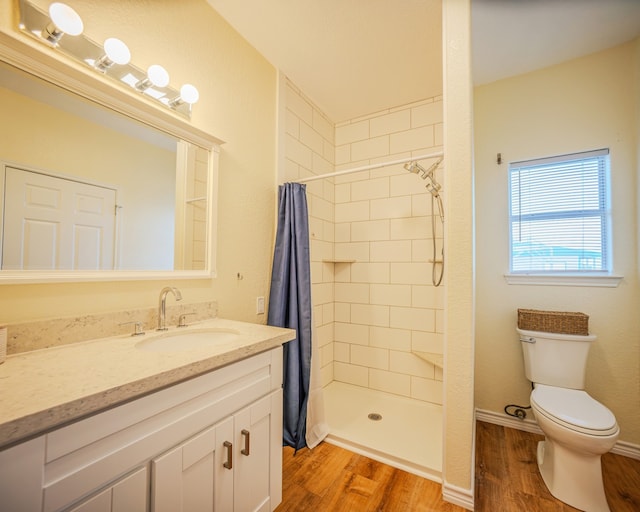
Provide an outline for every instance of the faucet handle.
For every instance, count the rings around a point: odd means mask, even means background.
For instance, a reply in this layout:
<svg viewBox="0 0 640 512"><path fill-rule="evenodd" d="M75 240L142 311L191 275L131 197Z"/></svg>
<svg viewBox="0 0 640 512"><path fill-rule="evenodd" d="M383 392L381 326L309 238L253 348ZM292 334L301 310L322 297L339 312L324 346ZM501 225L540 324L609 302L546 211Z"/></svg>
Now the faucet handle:
<svg viewBox="0 0 640 512"><path fill-rule="evenodd" d="M179 316L179 319L177 327L187 327L188 325L187 323L186 325L185 318L188 316L197 314L194 312L187 312L189 313L184 313Z"/></svg>
<svg viewBox="0 0 640 512"><path fill-rule="evenodd" d="M130 335L133 336L138 336L143 335L146 333L142 330L143 328L143 323L139 321L131 321L122 323L118 324L121 326L125 325L134 324L134 332Z"/></svg>

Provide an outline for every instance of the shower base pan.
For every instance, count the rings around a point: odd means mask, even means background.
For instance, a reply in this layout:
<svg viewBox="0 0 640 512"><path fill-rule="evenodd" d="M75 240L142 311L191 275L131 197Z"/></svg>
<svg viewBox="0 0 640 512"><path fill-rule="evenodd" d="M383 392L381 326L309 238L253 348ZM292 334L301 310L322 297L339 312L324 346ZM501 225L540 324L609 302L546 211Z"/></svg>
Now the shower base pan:
<svg viewBox="0 0 640 512"><path fill-rule="evenodd" d="M422 477L441 483L442 465L442 406L335 381L324 388L325 413L330 432L326 440L328 442Z"/></svg>

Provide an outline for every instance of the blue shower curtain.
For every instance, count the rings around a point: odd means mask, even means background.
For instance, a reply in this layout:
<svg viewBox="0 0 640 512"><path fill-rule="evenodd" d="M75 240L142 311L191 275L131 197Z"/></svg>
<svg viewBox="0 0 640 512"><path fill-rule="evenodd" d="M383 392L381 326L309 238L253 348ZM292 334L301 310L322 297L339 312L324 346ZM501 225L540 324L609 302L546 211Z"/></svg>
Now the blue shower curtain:
<svg viewBox="0 0 640 512"><path fill-rule="evenodd" d="M305 190L305 185L294 183L286 183L279 187L279 214L271 282L268 318L268 325L296 329L297 337L284 345L284 368L283 391L284 395L283 440L284 444L299 449L305 447L307 408L310 386L312 325L311 320L311 292L308 214Z"/></svg>

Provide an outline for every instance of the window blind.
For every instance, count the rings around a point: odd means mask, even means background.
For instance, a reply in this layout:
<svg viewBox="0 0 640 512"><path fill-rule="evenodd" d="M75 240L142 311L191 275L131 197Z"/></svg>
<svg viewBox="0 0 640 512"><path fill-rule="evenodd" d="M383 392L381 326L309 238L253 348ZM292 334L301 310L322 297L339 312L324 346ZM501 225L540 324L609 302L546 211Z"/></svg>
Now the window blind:
<svg viewBox="0 0 640 512"><path fill-rule="evenodd" d="M603 150L511 163L509 167L511 273L573 273L610 271L609 244L609 214L607 186L608 178L609 150Z"/></svg>

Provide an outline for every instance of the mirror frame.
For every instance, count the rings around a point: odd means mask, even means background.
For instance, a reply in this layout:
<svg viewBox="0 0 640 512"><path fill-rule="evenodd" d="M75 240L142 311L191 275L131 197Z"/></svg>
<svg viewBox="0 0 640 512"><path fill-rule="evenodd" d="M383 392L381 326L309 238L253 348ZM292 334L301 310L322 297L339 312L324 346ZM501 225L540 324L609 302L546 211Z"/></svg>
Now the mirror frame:
<svg viewBox="0 0 640 512"><path fill-rule="evenodd" d="M115 281L140 280L210 279L216 276L218 166L220 147L223 141L191 125L189 121L170 111L160 108L147 99L89 71L62 54L56 54L59 59L44 51L50 48L40 48L37 42L21 34L13 35L0 31L0 60L15 67L118 113L153 127L209 151L207 203L207 268L200 270L146 271L114 271L20 270L16 271L0 270L0 284Z"/></svg>

